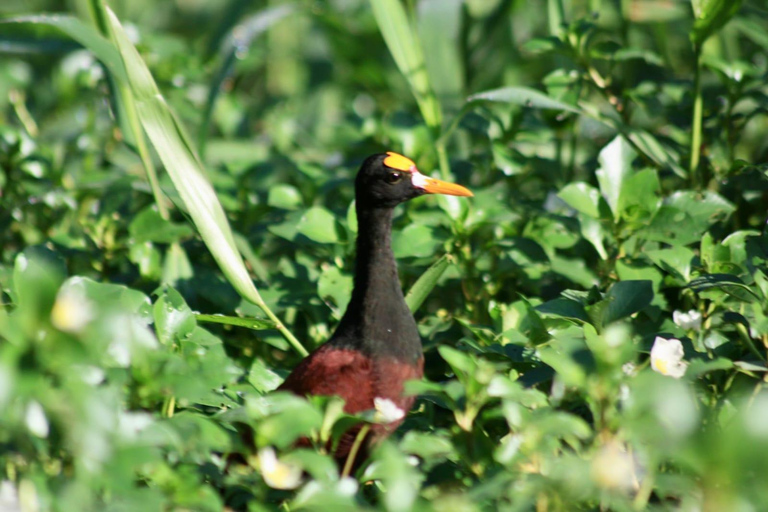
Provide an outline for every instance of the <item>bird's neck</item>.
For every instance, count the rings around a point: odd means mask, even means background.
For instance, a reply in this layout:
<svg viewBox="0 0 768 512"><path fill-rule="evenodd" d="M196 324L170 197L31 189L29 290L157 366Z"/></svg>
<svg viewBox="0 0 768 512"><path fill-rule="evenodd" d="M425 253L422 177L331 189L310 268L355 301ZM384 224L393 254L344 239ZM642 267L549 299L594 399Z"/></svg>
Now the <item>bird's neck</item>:
<svg viewBox="0 0 768 512"><path fill-rule="evenodd" d="M333 338L339 345L346 345L372 355L384 355L413 362L421 357L421 343L414 319L404 299L400 284L395 260L391 245L391 228L393 208L362 208L357 206L358 222L357 255L353 293L350 302Z"/></svg>

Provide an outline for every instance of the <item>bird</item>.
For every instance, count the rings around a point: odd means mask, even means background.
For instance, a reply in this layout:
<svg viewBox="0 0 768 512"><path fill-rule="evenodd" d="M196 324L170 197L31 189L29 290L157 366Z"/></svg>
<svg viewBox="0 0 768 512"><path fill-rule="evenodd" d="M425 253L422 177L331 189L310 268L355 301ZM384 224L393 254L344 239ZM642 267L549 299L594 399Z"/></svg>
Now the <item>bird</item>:
<svg viewBox="0 0 768 512"><path fill-rule="evenodd" d="M416 397L404 395L404 382L423 377L424 360L420 336L413 316L404 298L391 243L393 209L401 203L426 194L441 194L470 197L473 193L463 186L429 177L419 172L414 162L405 156L390 151L369 156L363 162L355 178L355 205L357 217L356 261L352 295L345 312L331 337L300 362L278 388L301 396L310 395L339 396L345 400L344 412L352 414L373 409L379 402L398 412L388 423L370 425L362 450L351 454L355 468L364 461L371 446L394 431L403 420L404 413L412 407ZM345 464L362 425L357 425L343 434L332 454L341 468Z"/></svg>

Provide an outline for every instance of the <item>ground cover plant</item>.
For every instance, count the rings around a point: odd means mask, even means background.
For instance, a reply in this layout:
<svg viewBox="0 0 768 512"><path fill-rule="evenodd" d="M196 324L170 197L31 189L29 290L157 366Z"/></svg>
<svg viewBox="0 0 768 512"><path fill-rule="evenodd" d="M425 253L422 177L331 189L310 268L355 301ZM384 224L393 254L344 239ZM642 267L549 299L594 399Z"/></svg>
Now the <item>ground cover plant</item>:
<svg viewBox="0 0 768 512"><path fill-rule="evenodd" d="M5 510L696 510L765 510L768 505L768 392L764 388L768 347L768 166L768 10L760 0L625 1L399 0L118 2L9 0L0 5L0 360L0 509ZM468 201L432 197L408 202L396 211L393 243L408 304L415 313L425 349L425 378L408 386L419 398L403 424L356 474L339 470L323 446L355 422L335 398L302 399L273 391L305 354L328 338L350 298L357 225L352 205L354 173L366 155L390 149L409 156L426 172L469 186L476 196ZM295 447L299 437L310 437L316 448Z"/></svg>

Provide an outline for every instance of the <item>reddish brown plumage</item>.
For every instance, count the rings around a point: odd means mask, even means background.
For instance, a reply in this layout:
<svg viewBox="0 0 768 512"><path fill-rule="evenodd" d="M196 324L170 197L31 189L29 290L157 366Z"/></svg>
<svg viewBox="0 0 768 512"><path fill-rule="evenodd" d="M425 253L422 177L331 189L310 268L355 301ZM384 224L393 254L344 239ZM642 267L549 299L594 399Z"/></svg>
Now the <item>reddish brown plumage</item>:
<svg viewBox="0 0 768 512"><path fill-rule="evenodd" d="M405 381L423 377L423 358L418 359L415 364L410 364L391 356L366 356L359 350L348 348L338 348L330 344L325 344L320 347L297 366L279 389L292 392L299 395L314 395L339 396L345 400L345 413L354 414L374 408L374 398L387 398L404 411L408 411L416 398L403 395ZM335 458L342 464L346 459L360 427L358 426L343 435L334 454ZM392 432L402 423L402 419L386 425L373 425L367 443L370 444Z"/></svg>

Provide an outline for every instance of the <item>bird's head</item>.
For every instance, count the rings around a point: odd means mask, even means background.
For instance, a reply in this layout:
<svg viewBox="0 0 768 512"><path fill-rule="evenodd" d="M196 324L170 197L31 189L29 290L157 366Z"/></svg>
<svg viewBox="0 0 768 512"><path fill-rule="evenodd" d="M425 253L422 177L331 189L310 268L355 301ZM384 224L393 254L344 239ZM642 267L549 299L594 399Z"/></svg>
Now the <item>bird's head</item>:
<svg viewBox="0 0 768 512"><path fill-rule="evenodd" d="M363 163L357 175L356 182L356 196L358 203L371 207L393 207L400 203L424 194L442 194L460 196L473 196L472 192L462 186L426 176L420 173L413 161L402 155L392 152L369 156Z"/></svg>

